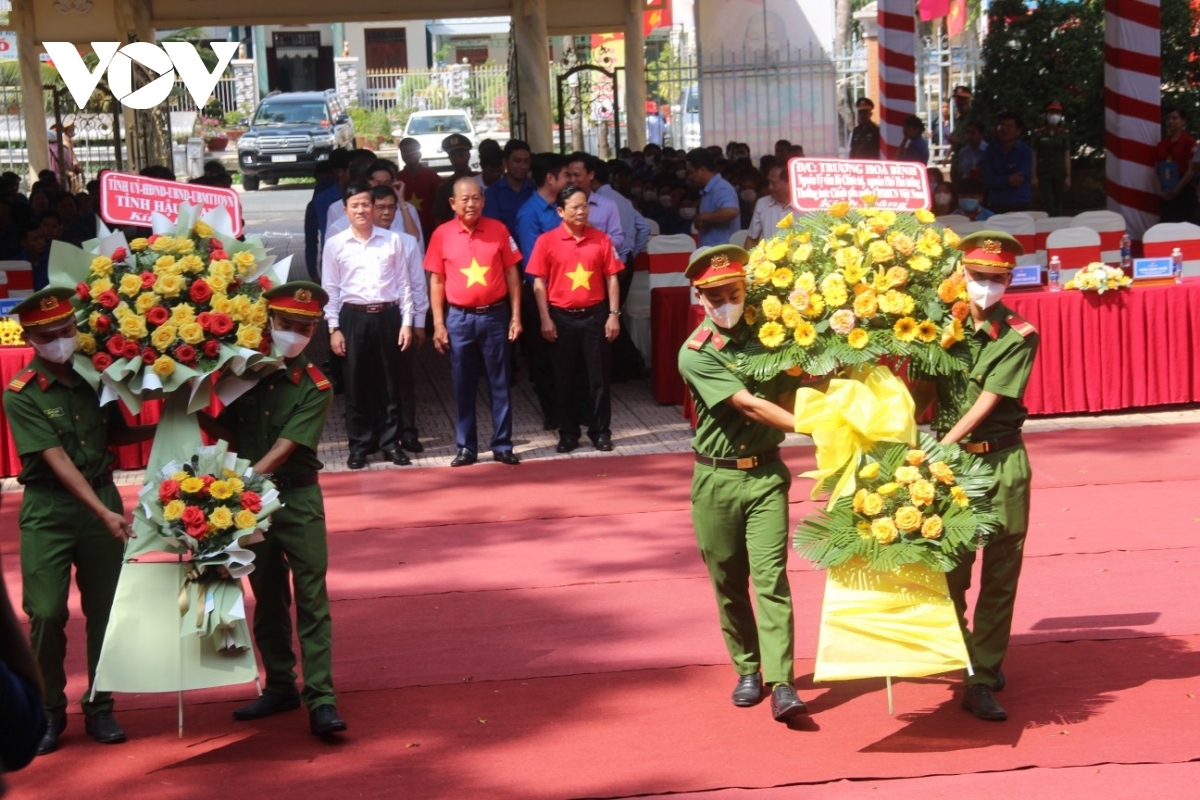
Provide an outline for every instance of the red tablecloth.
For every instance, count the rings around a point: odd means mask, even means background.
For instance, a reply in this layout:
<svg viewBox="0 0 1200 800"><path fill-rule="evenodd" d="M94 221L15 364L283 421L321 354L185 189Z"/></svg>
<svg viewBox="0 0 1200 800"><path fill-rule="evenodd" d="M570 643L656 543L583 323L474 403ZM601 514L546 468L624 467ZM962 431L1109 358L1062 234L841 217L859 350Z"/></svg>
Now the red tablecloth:
<svg viewBox="0 0 1200 800"><path fill-rule="evenodd" d="M1099 412L1200 401L1200 278L1189 278L1179 285L1142 286L1100 294L1075 291L1014 291L1005 295L1004 303L1039 329L1041 343L1024 401L1032 415ZM702 321L703 309L695 304L689 308L687 327L689 331ZM684 391L683 416L695 423L690 394Z"/></svg>
<svg viewBox="0 0 1200 800"><path fill-rule="evenodd" d="M678 353L688 335L698 323L691 323L689 315L691 289L687 287L659 287L651 290L651 338L652 356L651 360L652 382L655 399L662 404L680 405L684 401L686 391L677 366Z"/></svg>

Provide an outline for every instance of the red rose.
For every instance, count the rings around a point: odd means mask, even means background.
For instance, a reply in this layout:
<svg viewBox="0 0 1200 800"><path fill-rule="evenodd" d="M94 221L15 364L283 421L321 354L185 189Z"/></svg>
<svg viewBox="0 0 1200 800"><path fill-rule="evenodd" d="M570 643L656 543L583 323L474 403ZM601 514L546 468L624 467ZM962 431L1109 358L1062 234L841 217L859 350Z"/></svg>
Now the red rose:
<svg viewBox="0 0 1200 800"><path fill-rule="evenodd" d="M103 309L110 310L115 309L120 302L119 297L115 291L110 289L103 292L98 295L95 300Z"/></svg>
<svg viewBox="0 0 1200 800"><path fill-rule="evenodd" d="M158 353L152 348L146 347L141 353L141 357L144 364L151 365L158 359Z"/></svg>
<svg viewBox="0 0 1200 800"><path fill-rule="evenodd" d="M262 507L261 497L255 492L246 489L242 494L240 500L242 508L257 514L261 511Z"/></svg>
<svg viewBox="0 0 1200 800"><path fill-rule="evenodd" d="M160 486L158 492L160 501L165 504L175 499L179 496L180 486L178 482L173 480L166 480Z"/></svg>
<svg viewBox="0 0 1200 800"><path fill-rule="evenodd" d="M91 298L90 288L88 284L82 282L77 284L76 291L78 297L84 301L89 301Z"/></svg>
<svg viewBox="0 0 1200 800"><path fill-rule="evenodd" d="M203 343L203 352L206 357L211 358L217 358L220 351L220 342L215 339L209 339Z"/></svg>
<svg viewBox="0 0 1200 800"><path fill-rule="evenodd" d="M205 474L207 475L200 476L206 488L216 481L216 478L210 474Z"/></svg>
<svg viewBox="0 0 1200 800"><path fill-rule="evenodd" d="M215 238L211 238L208 240L208 244L211 250L220 250L224 247L221 241Z"/></svg>
<svg viewBox="0 0 1200 800"><path fill-rule="evenodd" d="M265 276L260 276L258 280L258 284L263 291L269 291L273 286L272 282Z"/></svg>
<svg viewBox="0 0 1200 800"><path fill-rule="evenodd" d="M156 242L161 236L157 234L152 234L147 240L148 244L152 244Z"/></svg>
<svg viewBox="0 0 1200 800"><path fill-rule="evenodd" d="M112 318L107 316L102 316L96 319L95 330L96 332L102 334L107 332L110 330L112 322Z"/></svg>
<svg viewBox="0 0 1200 800"><path fill-rule="evenodd" d="M92 362L95 368L100 371L103 371L113 363L113 359L108 353L99 352L92 355Z"/></svg>
<svg viewBox="0 0 1200 800"><path fill-rule="evenodd" d="M186 527L197 523L206 523L207 521L204 513L202 509L195 505L187 505L184 510L180 519Z"/></svg>
<svg viewBox="0 0 1200 800"><path fill-rule="evenodd" d="M197 321L201 326L203 330L207 332L211 330L211 320L212 316L211 312L200 312L197 316Z"/></svg>
<svg viewBox="0 0 1200 800"><path fill-rule="evenodd" d="M192 300L197 303L204 303L211 299L213 293L207 282L202 279L198 279L193 282L189 290L189 294Z"/></svg>
<svg viewBox="0 0 1200 800"><path fill-rule="evenodd" d="M218 246L210 252L210 261L228 260L229 256L218 243Z"/></svg>
<svg viewBox="0 0 1200 800"><path fill-rule="evenodd" d="M148 290L152 289L157 277L153 272L147 271L143 271L140 276L142 281L142 286L143 290Z"/></svg>
<svg viewBox="0 0 1200 800"><path fill-rule="evenodd" d="M233 330L234 324L232 319L229 315L215 312L212 316L211 327L211 331L218 336L223 336L229 333Z"/></svg>
<svg viewBox="0 0 1200 800"><path fill-rule="evenodd" d="M139 353L139 348L137 343L132 341L126 341L122 355L127 358L132 359L137 357Z"/></svg>
<svg viewBox="0 0 1200 800"><path fill-rule="evenodd" d="M153 306L146 314L147 322L157 326L164 324L170 319L170 313L164 306Z"/></svg>
<svg viewBox="0 0 1200 800"><path fill-rule="evenodd" d="M175 355L176 359L185 364L191 365L195 363L196 359L196 352L194 347L187 344L179 345L175 350Z"/></svg>
<svg viewBox="0 0 1200 800"><path fill-rule="evenodd" d="M123 247L119 247L113 251L110 257L115 264L123 261L127 258L127 250Z"/></svg>
<svg viewBox="0 0 1200 800"><path fill-rule="evenodd" d="M106 347L113 356L119 357L123 356L126 343L124 336L120 334L115 334L106 342Z"/></svg>
<svg viewBox="0 0 1200 800"><path fill-rule="evenodd" d="M234 279L231 283L229 293L234 293L244 285L240 279Z"/></svg>
<svg viewBox="0 0 1200 800"><path fill-rule="evenodd" d="M207 523L205 522L186 527L186 531L188 535L198 540L206 537L209 533Z"/></svg>

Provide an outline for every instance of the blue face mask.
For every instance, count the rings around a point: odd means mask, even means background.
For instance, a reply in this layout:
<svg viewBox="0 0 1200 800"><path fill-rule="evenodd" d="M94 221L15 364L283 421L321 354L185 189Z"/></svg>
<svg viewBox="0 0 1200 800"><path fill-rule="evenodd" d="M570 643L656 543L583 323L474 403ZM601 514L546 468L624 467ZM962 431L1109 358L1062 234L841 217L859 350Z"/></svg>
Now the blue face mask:
<svg viewBox="0 0 1200 800"><path fill-rule="evenodd" d="M960 209L968 213L972 213L978 210L980 206L980 202L978 199L970 198L961 198L959 201L959 205Z"/></svg>

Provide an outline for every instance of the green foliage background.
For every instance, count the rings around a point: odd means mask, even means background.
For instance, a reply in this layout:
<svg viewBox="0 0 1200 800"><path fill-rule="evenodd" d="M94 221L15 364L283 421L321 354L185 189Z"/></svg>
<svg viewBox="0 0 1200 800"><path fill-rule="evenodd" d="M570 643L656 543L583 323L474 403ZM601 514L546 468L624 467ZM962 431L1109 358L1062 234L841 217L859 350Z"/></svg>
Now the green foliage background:
<svg viewBox="0 0 1200 800"><path fill-rule="evenodd" d="M1000 110L1016 110L1028 131L1041 124L1043 106L1051 99L1063 102L1065 123L1072 132L1077 157L1096 160L1104 155L1104 0L1082 0L1075 2L1042 0L1035 9L1028 8L1024 0L992 0L989 11L989 29L983 45L983 69L977 84L972 115L991 129L991 121ZM1200 13L1186 0L1161 0L1162 55L1162 106L1179 105L1190 111L1190 132L1200 131L1200 61L1195 61L1199 48L1193 35L1200 23Z"/></svg>

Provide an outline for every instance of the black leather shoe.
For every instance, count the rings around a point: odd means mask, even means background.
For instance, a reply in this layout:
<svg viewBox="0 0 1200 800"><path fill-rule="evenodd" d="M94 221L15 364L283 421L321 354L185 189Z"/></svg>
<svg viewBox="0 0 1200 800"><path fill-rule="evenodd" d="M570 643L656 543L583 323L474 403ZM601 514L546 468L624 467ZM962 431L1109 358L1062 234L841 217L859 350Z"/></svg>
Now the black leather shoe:
<svg viewBox="0 0 1200 800"><path fill-rule="evenodd" d="M569 453L578 448L579 442L578 437L564 436L560 436L556 449L556 453Z"/></svg>
<svg viewBox="0 0 1200 800"><path fill-rule="evenodd" d="M455 457L450 463L450 467L460 467L470 465L477 462L477 456L466 448L459 449Z"/></svg>
<svg viewBox="0 0 1200 800"><path fill-rule="evenodd" d="M965 687L962 703L963 708L971 713L979 719L990 721L1007 721L1007 712L996 702L991 688L983 684L973 684Z"/></svg>
<svg viewBox="0 0 1200 800"><path fill-rule="evenodd" d="M732 701L735 706L742 707L751 707L760 703L763 699L761 674L757 673L740 676L732 696Z"/></svg>
<svg viewBox="0 0 1200 800"><path fill-rule="evenodd" d="M85 732L99 743L111 744L126 742L126 733L115 720L112 712L102 711L94 714L85 715Z"/></svg>
<svg viewBox="0 0 1200 800"><path fill-rule="evenodd" d="M517 465L521 463L519 458L512 450L507 450L503 451L493 451L493 460L508 465Z"/></svg>
<svg viewBox="0 0 1200 800"><path fill-rule="evenodd" d="M602 451L607 452L613 450L613 444L610 434L604 433L605 434L600 434L592 440L594 446L597 451Z"/></svg>
<svg viewBox="0 0 1200 800"><path fill-rule="evenodd" d="M365 453L352 452L347 461L348 468L352 470L357 470L365 468L367 461L367 457Z"/></svg>
<svg viewBox="0 0 1200 800"><path fill-rule="evenodd" d="M424 451L424 447L418 439L414 438L410 438L401 440L400 445L406 451L416 454L422 453Z"/></svg>
<svg viewBox="0 0 1200 800"><path fill-rule="evenodd" d="M997 693L1003 691L1006 685L1006 679L1004 673L998 669L997 672L995 685L992 692Z"/></svg>
<svg viewBox="0 0 1200 800"><path fill-rule="evenodd" d="M310 730L314 736L323 736L347 731L347 723L339 717L335 706L331 704L324 704L313 709L309 712Z"/></svg>
<svg viewBox="0 0 1200 800"><path fill-rule="evenodd" d="M395 445L390 445L382 450L385 459L389 460L392 464L400 466L407 466L411 465L411 461L405 452L399 447Z"/></svg>
<svg viewBox="0 0 1200 800"><path fill-rule="evenodd" d="M774 720L782 722L807 712L806 704L799 698L792 686L785 684L777 684L772 691L771 702L771 709Z"/></svg>
<svg viewBox="0 0 1200 800"><path fill-rule="evenodd" d="M59 739L66 726L66 716L55 719L48 720L47 728L36 750L37 755L45 755L56 751L59 747L60 743Z"/></svg>
<svg viewBox="0 0 1200 800"><path fill-rule="evenodd" d="M300 699L298 694L275 692L269 690L264 692L259 698L249 705L235 710L233 714L234 718L241 721L261 719L283 712L294 710L300 708Z"/></svg>

